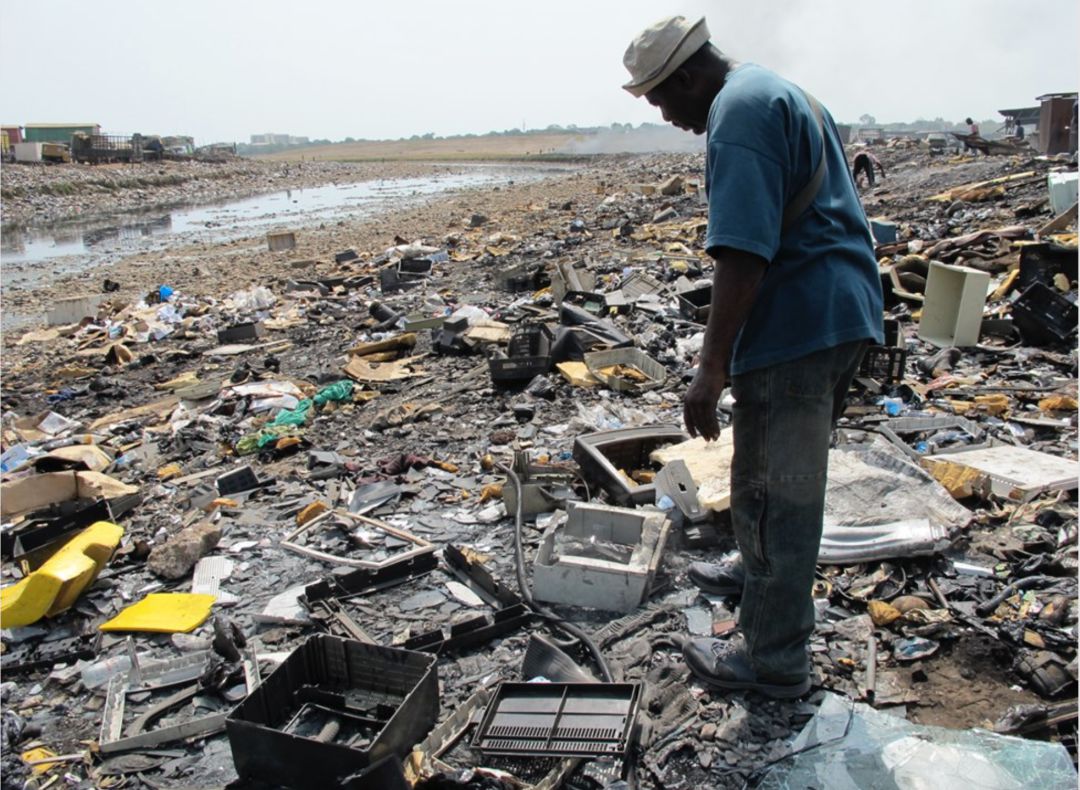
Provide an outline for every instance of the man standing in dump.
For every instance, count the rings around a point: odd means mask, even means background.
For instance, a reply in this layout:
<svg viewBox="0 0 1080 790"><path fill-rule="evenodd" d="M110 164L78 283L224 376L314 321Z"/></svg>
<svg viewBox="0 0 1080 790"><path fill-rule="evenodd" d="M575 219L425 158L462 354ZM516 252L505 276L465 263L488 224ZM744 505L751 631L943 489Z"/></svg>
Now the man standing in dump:
<svg viewBox="0 0 1080 790"><path fill-rule="evenodd" d="M727 564L693 564L690 577L706 592L741 595L738 635L730 639L689 639L682 649L689 668L704 682L722 689L752 689L777 698L799 697L810 689L807 645L815 623L811 592L822 530L828 452L832 429L868 340L882 341L882 296L871 239L833 120L806 92L760 66L735 63L711 44L704 18L693 24L678 16L658 22L635 38L623 57L632 79L623 88L660 109L664 119L681 129L707 135L706 186L709 210L705 249L715 262L713 296L699 367L684 399L684 420L691 435L713 440L720 434L715 409L729 377L735 401L731 515L741 558Z"/></svg>

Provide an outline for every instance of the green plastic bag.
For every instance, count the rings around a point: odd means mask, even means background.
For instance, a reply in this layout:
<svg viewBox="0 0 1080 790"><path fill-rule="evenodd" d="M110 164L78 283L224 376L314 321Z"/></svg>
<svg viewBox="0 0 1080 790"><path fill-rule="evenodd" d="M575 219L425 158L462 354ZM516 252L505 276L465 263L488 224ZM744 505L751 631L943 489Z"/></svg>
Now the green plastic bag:
<svg viewBox="0 0 1080 790"><path fill-rule="evenodd" d="M302 426L306 421L309 413L313 406L313 401L310 399L303 399L294 410L283 410L277 414L273 421L269 425L269 427L281 426L285 425L292 426Z"/></svg>
<svg viewBox="0 0 1080 790"><path fill-rule="evenodd" d="M341 380L328 385L319 390L314 397L314 403L319 406L323 406L328 402L339 402L351 399L353 392L354 383L350 380Z"/></svg>

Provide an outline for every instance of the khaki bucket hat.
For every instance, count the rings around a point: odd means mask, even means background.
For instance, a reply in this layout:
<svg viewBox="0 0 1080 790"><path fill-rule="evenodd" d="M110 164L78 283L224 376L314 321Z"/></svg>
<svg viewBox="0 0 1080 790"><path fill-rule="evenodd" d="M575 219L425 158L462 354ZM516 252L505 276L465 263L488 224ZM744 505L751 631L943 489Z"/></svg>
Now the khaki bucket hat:
<svg viewBox="0 0 1080 790"><path fill-rule="evenodd" d="M677 69L694 53L709 41L710 35L704 17L691 24L684 16L674 16L665 19L645 29L631 42L624 55L623 61L632 78L622 87L636 97L644 95L660 84Z"/></svg>

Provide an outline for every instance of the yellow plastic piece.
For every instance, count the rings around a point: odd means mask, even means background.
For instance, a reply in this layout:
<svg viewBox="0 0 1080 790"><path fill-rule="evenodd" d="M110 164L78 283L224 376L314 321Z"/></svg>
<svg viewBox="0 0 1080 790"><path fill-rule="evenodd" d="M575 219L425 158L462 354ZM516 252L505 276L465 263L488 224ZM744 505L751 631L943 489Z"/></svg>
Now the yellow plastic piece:
<svg viewBox="0 0 1080 790"><path fill-rule="evenodd" d="M188 633L198 627L209 617L212 605L216 600L216 596L208 594L180 593L151 593L139 602L126 608L113 618L100 626L101 631L135 631L169 633Z"/></svg>
<svg viewBox="0 0 1080 790"><path fill-rule="evenodd" d="M33 624L45 616L54 616L71 607L86 587L92 583L118 546L123 533L123 528L110 522L100 521L90 526L63 546L39 568L15 584L0 590L0 627L13 628Z"/></svg>
<svg viewBox="0 0 1080 790"><path fill-rule="evenodd" d="M57 757L57 753L43 747L38 747L22 752L21 759L28 764L34 761L41 760L45 760ZM31 766L32 773L36 775L42 775L53 769L57 765L54 761Z"/></svg>

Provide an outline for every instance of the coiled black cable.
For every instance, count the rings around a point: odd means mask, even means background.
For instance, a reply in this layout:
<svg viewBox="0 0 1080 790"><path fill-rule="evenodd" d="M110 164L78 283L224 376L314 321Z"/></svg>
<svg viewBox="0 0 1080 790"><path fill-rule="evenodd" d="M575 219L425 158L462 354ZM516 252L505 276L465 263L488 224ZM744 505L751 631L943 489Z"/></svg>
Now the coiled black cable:
<svg viewBox="0 0 1080 790"><path fill-rule="evenodd" d="M522 535L524 518L523 513L523 494L520 479L512 469L502 464L496 464L497 468L504 472L516 491L516 499L514 536L516 576L521 597L532 610L560 630L581 642L588 649L601 673L604 682L614 682L609 666L598 645L584 630L566 621L547 608L540 605L535 602L526 579Z"/></svg>

